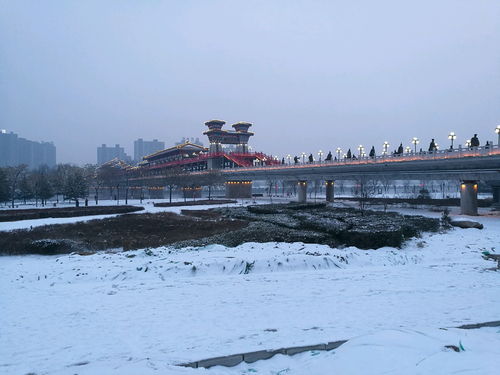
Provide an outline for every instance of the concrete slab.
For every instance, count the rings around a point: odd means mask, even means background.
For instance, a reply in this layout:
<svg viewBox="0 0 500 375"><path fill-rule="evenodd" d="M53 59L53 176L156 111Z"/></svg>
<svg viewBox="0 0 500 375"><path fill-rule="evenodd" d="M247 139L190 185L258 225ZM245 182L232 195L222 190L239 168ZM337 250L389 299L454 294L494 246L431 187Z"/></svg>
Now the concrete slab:
<svg viewBox="0 0 500 375"><path fill-rule="evenodd" d="M276 350L266 350L251 352L243 354L243 360L248 363L252 363L261 360L272 358L274 355L279 354L286 354L286 349L278 349Z"/></svg>
<svg viewBox="0 0 500 375"><path fill-rule="evenodd" d="M237 355L232 355L220 357L210 358L212 359L201 360L197 362L197 364L198 368L202 367L207 368L220 365L221 366L232 367L237 365L243 361L243 354L235 354Z"/></svg>

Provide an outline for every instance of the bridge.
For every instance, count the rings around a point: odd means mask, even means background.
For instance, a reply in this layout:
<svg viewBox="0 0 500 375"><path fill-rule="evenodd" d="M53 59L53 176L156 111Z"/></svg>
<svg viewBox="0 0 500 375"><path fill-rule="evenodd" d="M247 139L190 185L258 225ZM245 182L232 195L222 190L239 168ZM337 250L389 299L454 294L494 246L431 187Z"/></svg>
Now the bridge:
<svg viewBox="0 0 500 375"><path fill-rule="evenodd" d="M342 157L338 148L335 159L330 153L325 160L314 161L312 155L306 159L304 153L301 160L296 156L293 161L288 155L288 163L261 152L251 152L247 141L255 134L249 131L253 124L246 122L239 122L232 125L233 130L223 130L224 120L211 120L204 123L209 129L203 133L208 137L210 145L208 148L188 142L168 148L147 156L135 167L129 166L123 168L128 187L130 182L139 186L134 187L142 190L142 186L154 184L159 191L165 186L175 184L189 190L186 178L184 182L172 183L172 176L182 174L190 179L189 185L197 184L202 185L212 171L218 171L225 182L226 196L232 198L250 198L252 194L252 182L262 180L266 181L273 180L296 181L298 188L298 202L307 201L307 188L310 181L325 180L326 200L333 201L335 181L344 180L353 180L358 182L360 186L371 180L455 180L460 184L461 210L462 214L477 215L477 193L479 180L492 186L494 205L500 207L500 125L496 129L499 139L497 144L488 143L483 147L473 146L468 140L468 147L453 148L454 133L450 133L453 146L445 150L438 150L435 144L431 151L416 151L416 145L419 139L413 138L414 151L409 147L393 154L387 152L388 143L384 143L385 153L376 157L372 151L368 156L362 152L362 145L358 156L352 156L350 152Z"/></svg>
<svg viewBox="0 0 500 375"><path fill-rule="evenodd" d="M411 152L399 155L383 155L375 157L360 157L356 159L345 159L310 163L304 162L300 163L225 169L221 172L225 180L226 188L226 196L231 197L251 197L252 181L261 180L296 180L298 185L298 202L305 202L307 198L307 190L308 182L312 180L325 180L326 201L334 201L334 185L336 180L351 180L364 181L384 178L394 180L416 179L427 180L456 180L460 184L461 202L461 213L469 215L477 215L477 191L478 181L483 181L490 184L493 189L494 201L498 205L500 197L500 149L498 145L490 145L486 147L477 147L473 149L449 149L441 151L415 153Z"/></svg>

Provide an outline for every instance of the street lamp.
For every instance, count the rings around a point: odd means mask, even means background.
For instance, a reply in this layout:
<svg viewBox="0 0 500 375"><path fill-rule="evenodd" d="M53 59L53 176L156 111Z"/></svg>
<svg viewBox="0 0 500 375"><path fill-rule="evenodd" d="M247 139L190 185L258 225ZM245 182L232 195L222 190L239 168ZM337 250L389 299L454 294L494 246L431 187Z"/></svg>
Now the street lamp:
<svg viewBox="0 0 500 375"><path fill-rule="evenodd" d="M386 140L383 144L384 152L383 150L384 155L387 155L387 150L390 145L389 144Z"/></svg>
<svg viewBox="0 0 500 375"><path fill-rule="evenodd" d="M438 143L435 143L435 146L436 150L439 150L439 146Z"/></svg>
<svg viewBox="0 0 500 375"><path fill-rule="evenodd" d="M411 150L412 149L408 146L407 145L406 149L405 149L407 154L409 154Z"/></svg>
<svg viewBox="0 0 500 375"><path fill-rule="evenodd" d="M340 155L342 151L340 147L339 146L336 150L337 154L337 158L340 162Z"/></svg>
<svg viewBox="0 0 500 375"><path fill-rule="evenodd" d="M453 147L454 141L456 138L456 134L454 132L450 132L448 136L448 139L452 140L451 141L451 150L453 150Z"/></svg>
<svg viewBox="0 0 500 375"><path fill-rule="evenodd" d="M362 155L362 154L364 150L364 147L361 145L358 146L359 156L361 159Z"/></svg>
<svg viewBox="0 0 500 375"><path fill-rule="evenodd" d="M323 151L321 150L320 149L318 153L319 159L319 163L321 163L322 159Z"/></svg>
<svg viewBox="0 0 500 375"><path fill-rule="evenodd" d="M500 125L497 125L496 129L495 130L495 131L498 135L498 142L497 144L500 148Z"/></svg>
<svg viewBox="0 0 500 375"><path fill-rule="evenodd" d="M471 146L471 140L469 139L468 138L465 142L466 147L469 149Z"/></svg>
<svg viewBox="0 0 500 375"><path fill-rule="evenodd" d="M306 156L305 152L302 152L301 157L302 155L302 164L306 163L305 162L305 156Z"/></svg>
<svg viewBox="0 0 500 375"><path fill-rule="evenodd" d="M289 153L287 156L287 160L289 165L291 164L291 156Z"/></svg>
<svg viewBox="0 0 500 375"><path fill-rule="evenodd" d="M416 153L417 144L419 144L419 139L415 137L413 137L411 143L412 141L412 143L414 146L414 151L416 155Z"/></svg>

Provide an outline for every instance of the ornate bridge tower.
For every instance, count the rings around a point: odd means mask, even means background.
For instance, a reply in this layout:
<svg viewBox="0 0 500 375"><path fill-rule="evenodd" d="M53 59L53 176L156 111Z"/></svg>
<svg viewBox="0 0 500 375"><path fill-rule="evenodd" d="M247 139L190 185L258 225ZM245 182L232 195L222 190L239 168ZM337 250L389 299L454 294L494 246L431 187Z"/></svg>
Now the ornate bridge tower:
<svg viewBox="0 0 500 375"><path fill-rule="evenodd" d="M207 135L209 142L209 153L211 156L208 160L208 169L220 169L222 166L222 154L224 151L223 145L235 145L234 152L236 154L249 154L248 145L249 138L255 134L248 131L252 124L247 122L239 122L232 125L235 130L221 130L226 121L218 120L211 120L204 123L209 129L202 134Z"/></svg>

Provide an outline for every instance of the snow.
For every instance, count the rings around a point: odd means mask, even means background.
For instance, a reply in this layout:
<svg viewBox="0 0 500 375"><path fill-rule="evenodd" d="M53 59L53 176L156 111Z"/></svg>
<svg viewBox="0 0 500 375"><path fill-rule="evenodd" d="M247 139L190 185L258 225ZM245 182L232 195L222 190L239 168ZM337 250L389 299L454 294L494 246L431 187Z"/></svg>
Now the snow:
<svg viewBox="0 0 500 375"><path fill-rule="evenodd" d="M483 328L478 330L443 329L400 329L384 330L353 338L336 350L327 352L312 351L290 357L282 355L278 355L269 360L248 364L244 363L230 369L218 366L211 369L209 373L226 374L372 374L453 374L457 373L484 374L498 374L499 370L497 359L500 355L500 328ZM458 352L446 347L452 345L458 347L462 346L464 350Z"/></svg>
<svg viewBox="0 0 500 375"><path fill-rule="evenodd" d="M0 373L5 374L179 374L309 374L422 373L445 374L466 370L475 374L498 374L499 329L492 328L476 330L438 329L500 319L500 273L491 270L497 263L482 259L482 252L499 253L500 223L498 216L482 216L474 219L484 224L485 229L453 229L443 234L426 234L421 238L411 240L404 249L383 248L376 251L365 251L354 248L334 249L322 245L295 243L247 243L235 248L213 245L202 248L171 249L167 247L126 252L100 252L92 255L34 256L0 257ZM250 351L321 343L349 338L348 343L331 352L308 352L291 357L277 356L272 359L230 368L194 369L177 367L179 363ZM463 343L465 351L457 353L443 347Z"/></svg>

